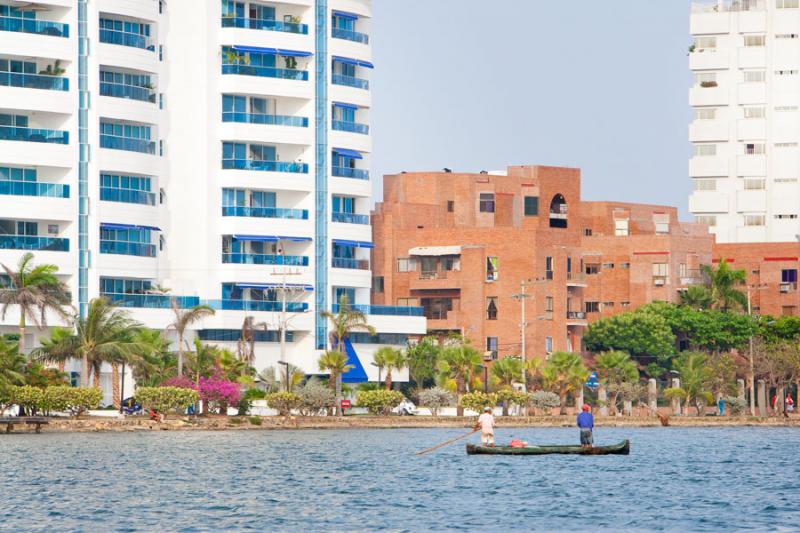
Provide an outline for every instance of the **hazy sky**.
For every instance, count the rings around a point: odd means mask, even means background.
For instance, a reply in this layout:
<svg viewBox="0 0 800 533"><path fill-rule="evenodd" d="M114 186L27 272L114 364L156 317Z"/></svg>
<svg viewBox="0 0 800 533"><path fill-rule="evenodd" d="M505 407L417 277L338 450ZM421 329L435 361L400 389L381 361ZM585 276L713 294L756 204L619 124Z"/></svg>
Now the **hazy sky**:
<svg viewBox="0 0 800 533"><path fill-rule="evenodd" d="M375 70L372 75L374 148L371 167L376 177L405 170L439 170L444 167L465 171L504 169L508 164L540 164L577 166L583 170L583 199L631 201L679 206L684 219L691 185L688 176L689 71L687 58L689 1L681 0L374 0L372 35Z"/></svg>

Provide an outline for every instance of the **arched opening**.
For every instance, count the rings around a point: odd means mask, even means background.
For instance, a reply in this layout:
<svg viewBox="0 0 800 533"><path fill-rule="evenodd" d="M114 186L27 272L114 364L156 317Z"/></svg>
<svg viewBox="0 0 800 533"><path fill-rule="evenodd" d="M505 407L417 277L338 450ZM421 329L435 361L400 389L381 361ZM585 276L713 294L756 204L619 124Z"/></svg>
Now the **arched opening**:
<svg viewBox="0 0 800 533"><path fill-rule="evenodd" d="M567 228L567 217L568 207L565 199L562 194L559 193L554 196L550 204L550 227L557 228Z"/></svg>

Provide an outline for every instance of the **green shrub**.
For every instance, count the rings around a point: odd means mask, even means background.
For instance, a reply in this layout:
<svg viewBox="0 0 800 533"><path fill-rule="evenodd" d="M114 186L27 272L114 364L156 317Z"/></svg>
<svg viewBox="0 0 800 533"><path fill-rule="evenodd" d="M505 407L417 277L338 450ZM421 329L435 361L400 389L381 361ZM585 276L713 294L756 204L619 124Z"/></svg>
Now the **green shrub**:
<svg viewBox="0 0 800 533"><path fill-rule="evenodd" d="M335 406L335 392L316 379L312 378L307 381L299 391L301 398L300 412L304 416L318 415L325 410Z"/></svg>
<svg viewBox="0 0 800 533"><path fill-rule="evenodd" d="M454 401L453 395L448 391L440 387L434 387L429 389L425 389L419 392L418 396L420 405L429 408L433 416L437 416L441 408L453 405Z"/></svg>
<svg viewBox="0 0 800 533"><path fill-rule="evenodd" d="M102 400L102 392L100 388L88 387L73 387L66 385L61 385L43 388L28 386L14 387L12 394L14 402L32 413L41 412L68 412L73 415L78 415L90 409L96 409Z"/></svg>
<svg viewBox="0 0 800 533"><path fill-rule="evenodd" d="M269 394L266 397L267 404L269 407L278 411L281 416L288 416L291 412L291 411L300 407L302 399L300 395L296 393L283 391Z"/></svg>
<svg viewBox="0 0 800 533"><path fill-rule="evenodd" d="M40 410L44 410L44 394L42 389L32 386L27 385L23 386L15 386L12 390L12 394L13 402L31 414L35 414Z"/></svg>
<svg viewBox="0 0 800 533"><path fill-rule="evenodd" d="M472 411L481 412L486 407L493 407L497 405L498 401L497 395L494 393L485 393L478 391L462 395L460 402L461 406Z"/></svg>
<svg viewBox="0 0 800 533"><path fill-rule="evenodd" d="M524 406L528 403L529 397L526 393L510 389L502 389L495 393L498 402L502 403L509 407L512 405Z"/></svg>
<svg viewBox="0 0 800 533"><path fill-rule="evenodd" d="M231 417L228 419L228 423L231 424L235 425L239 425L243 423L243 419L238 417Z"/></svg>
<svg viewBox="0 0 800 533"><path fill-rule="evenodd" d="M149 408L155 410L163 415L171 411L176 410L182 411L198 401L198 395L197 391L190 389L178 387L138 387L135 392L135 398L145 408Z"/></svg>
<svg viewBox="0 0 800 533"><path fill-rule="evenodd" d="M370 413L375 414L385 413L390 409L400 404L405 397L400 391L380 389L382 390L375 390L361 391L357 392L357 405L368 409Z"/></svg>
<svg viewBox="0 0 800 533"><path fill-rule="evenodd" d="M248 388L245 392L242 398L249 401L256 400L261 400L265 399L267 393L263 390L256 388Z"/></svg>
<svg viewBox="0 0 800 533"><path fill-rule="evenodd" d="M251 416L247 418L249 419L248 420L251 425L255 425L259 426L262 425L262 418L258 416Z"/></svg>
<svg viewBox="0 0 800 533"><path fill-rule="evenodd" d="M672 387L664 389L664 397L670 400L674 399L683 400L686 398L686 392L684 389L677 387Z"/></svg>
<svg viewBox="0 0 800 533"><path fill-rule="evenodd" d="M745 413L748 407L748 401L744 398L740 398L736 396L726 396L722 398L725 405L726 409L729 409L732 415L741 415Z"/></svg>
<svg viewBox="0 0 800 533"><path fill-rule="evenodd" d="M529 395L529 405L535 409L539 409L547 412L550 409L560 406L560 399L558 394L552 392L539 390L541 391L536 391Z"/></svg>

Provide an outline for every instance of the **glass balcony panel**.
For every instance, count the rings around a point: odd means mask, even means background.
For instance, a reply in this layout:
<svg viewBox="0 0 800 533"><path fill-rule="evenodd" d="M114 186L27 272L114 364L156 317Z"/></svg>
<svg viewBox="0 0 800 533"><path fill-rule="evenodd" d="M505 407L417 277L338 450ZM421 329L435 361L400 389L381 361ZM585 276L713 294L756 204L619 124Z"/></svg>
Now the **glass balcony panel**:
<svg viewBox="0 0 800 533"><path fill-rule="evenodd" d="M369 90L369 81L364 79L354 77L340 74L336 74L334 73L332 77L332 83L336 85L340 85L352 87L367 90Z"/></svg>
<svg viewBox="0 0 800 533"><path fill-rule="evenodd" d="M274 218L289 219L308 220L308 210L267 207L256 207L222 206L222 216L252 217L263 218Z"/></svg>
<svg viewBox="0 0 800 533"><path fill-rule="evenodd" d="M105 96L130 99L152 103L156 103L156 95L151 89L144 87L107 82L100 82L100 95Z"/></svg>
<svg viewBox="0 0 800 533"><path fill-rule="evenodd" d="M332 120L332 129L338 131L342 131L363 134L369 134L369 126L365 124L356 123L337 120Z"/></svg>
<svg viewBox="0 0 800 533"><path fill-rule="evenodd" d="M144 139L140 139L102 134L100 136L100 144L101 148L115 149L149 154L154 155L156 150L156 142Z"/></svg>
<svg viewBox="0 0 800 533"><path fill-rule="evenodd" d="M60 238L31 236L14 235L0 235L0 249L30 250L47 251L69 251L69 239Z"/></svg>
<svg viewBox="0 0 800 533"><path fill-rule="evenodd" d="M63 131L7 126L0 126L0 140L50 143L55 144L68 144L69 138L69 132Z"/></svg>
<svg viewBox="0 0 800 533"><path fill-rule="evenodd" d="M332 169L332 175L335 177L341 177L365 180L369 180L369 171L361 169L357 169L346 167L338 167L334 166Z"/></svg>
<svg viewBox="0 0 800 533"><path fill-rule="evenodd" d="M69 37L69 25L51 21L31 19L25 19L17 17L0 17L0 31L7 31L61 37Z"/></svg>
<svg viewBox="0 0 800 533"><path fill-rule="evenodd" d="M5 86L46 90L65 91L69 91L69 79L65 77L57 76L11 72L4 71L0 73L0 86Z"/></svg>
<svg viewBox="0 0 800 533"><path fill-rule="evenodd" d="M291 266L308 266L310 259L306 256L294 256L266 254L230 253L222 253L222 262L226 264L243 264L266 265Z"/></svg>
<svg viewBox="0 0 800 533"><path fill-rule="evenodd" d="M370 270L370 265L369 260L365 259L342 258L336 257L332 257L332 267L337 268L360 270Z"/></svg>
<svg viewBox="0 0 800 533"><path fill-rule="evenodd" d="M308 25L300 23L286 22L268 19L257 19L244 17L222 16L222 28L239 28L264 30L308 35Z"/></svg>
<svg viewBox="0 0 800 533"><path fill-rule="evenodd" d="M156 257L156 248L155 244L114 241L100 240L100 253L103 254L129 255L143 257Z"/></svg>
<svg viewBox="0 0 800 533"><path fill-rule="evenodd" d="M332 221L337 222L355 224L360 224L369 225L369 215L357 214L353 213L333 212L332 215Z"/></svg>
<svg viewBox="0 0 800 533"><path fill-rule="evenodd" d="M99 32L100 42L104 43L113 44L143 49L151 51L155 51L155 45L151 44L149 38L144 35L115 30L105 29L101 28Z"/></svg>
<svg viewBox="0 0 800 533"><path fill-rule="evenodd" d="M243 64L222 64L222 74L231 74L251 76L277 78L284 79L308 81L308 72L303 70L279 68L275 67L254 66Z"/></svg>
<svg viewBox="0 0 800 533"><path fill-rule="evenodd" d="M256 124L285 126L302 127L308 127L308 118L304 117L259 114L239 112L222 112L222 122L230 122Z"/></svg>
<svg viewBox="0 0 800 533"><path fill-rule="evenodd" d="M4 180L0 180L0 195L31 196L58 198L69 198L69 185L34 182Z"/></svg>
<svg viewBox="0 0 800 533"><path fill-rule="evenodd" d="M356 310L368 315L410 316L424 316L424 309L420 307L392 306L372 305L354 304L350 304L349 307L354 310ZM336 314L339 310L339 304L333 304L332 308L332 312Z"/></svg>
<svg viewBox="0 0 800 533"><path fill-rule="evenodd" d="M207 300L202 303L216 310L264 311L269 312L280 311L282 306L280 301L239 300ZM300 302L287 302L286 309L287 312L304 312L308 310L308 304Z"/></svg>
<svg viewBox="0 0 800 533"><path fill-rule="evenodd" d="M156 204L155 194L150 192L126 189L120 189L101 187L100 192L100 199L103 201L109 201L147 205L151 205L152 206Z"/></svg>
<svg viewBox="0 0 800 533"><path fill-rule="evenodd" d="M100 294L118 307L171 309L173 298L179 308L185 309L194 307L201 304L199 297L193 296L176 296L172 295L140 294L104 293Z"/></svg>
<svg viewBox="0 0 800 533"><path fill-rule="evenodd" d="M332 37L334 38L343 39L364 44L369 44L369 36L366 34L347 29L334 27L332 30Z"/></svg>
<svg viewBox="0 0 800 533"><path fill-rule="evenodd" d="M254 160L246 159L222 159L222 169L252 170L261 171L296 173L308 174L308 165L304 163Z"/></svg>

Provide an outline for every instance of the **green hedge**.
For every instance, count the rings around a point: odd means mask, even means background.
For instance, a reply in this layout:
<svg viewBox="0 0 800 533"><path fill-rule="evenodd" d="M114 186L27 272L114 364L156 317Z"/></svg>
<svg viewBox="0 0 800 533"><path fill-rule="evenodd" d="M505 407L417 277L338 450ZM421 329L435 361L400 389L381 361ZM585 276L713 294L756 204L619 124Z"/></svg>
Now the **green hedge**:
<svg viewBox="0 0 800 533"><path fill-rule="evenodd" d="M269 407L278 411L280 415L286 416L290 414L292 410L297 409L301 406L302 401L302 397L298 394L291 392L277 392L266 395L266 402Z"/></svg>
<svg viewBox="0 0 800 533"><path fill-rule="evenodd" d="M486 407L490 407L494 408L498 404L498 399L496 393L485 393L478 391L462 395L460 401L460 405L465 408L480 413Z"/></svg>
<svg viewBox="0 0 800 533"><path fill-rule="evenodd" d="M405 397L400 391L380 389L382 390L375 390L361 391L357 392L357 405L368 409L371 413L376 414L383 413L400 404Z"/></svg>
<svg viewBox="0 0 800 533"><path fill-rule="evenodd" d="M198 401L198 394L195 390L179 387L140 387L136 389L134 396L137 402L141 403L143 407L153 409L163 415L171 411L176 410L182 411Z"/></svg>
<svg viewBox="0 0 800 533"><path fill-rule="evenodd" d="M102 400L103 395L100 388L90 387L73 387L66 385L61 385L42 388L27 386L13 387L11 391L12 402L33 413L43 412L47 413L54 412L68 412L73 415L78 415L90 409L96 409Z"/></svg>

